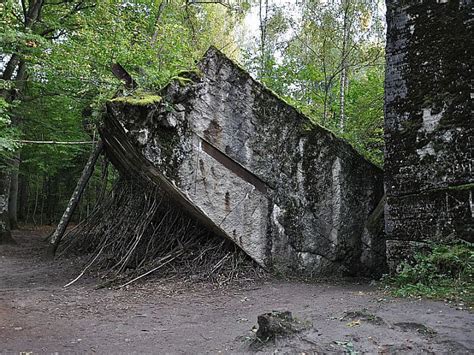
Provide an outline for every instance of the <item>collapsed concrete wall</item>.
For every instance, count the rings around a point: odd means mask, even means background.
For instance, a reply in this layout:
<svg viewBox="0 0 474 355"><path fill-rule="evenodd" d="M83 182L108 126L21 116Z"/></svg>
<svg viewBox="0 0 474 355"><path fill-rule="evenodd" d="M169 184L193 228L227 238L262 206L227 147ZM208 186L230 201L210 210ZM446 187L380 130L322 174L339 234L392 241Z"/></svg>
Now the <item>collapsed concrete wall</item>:
<svg viewBox="0 0 474 355"><path fill-rule="evenodd" d="M387 0L387 63L385 97L385 135L386 143L385 166L385 184L387 199L385 215L389 264L395 267L408 251L426 241L443 241L459 238L474 242L474 215L473 196L474 178L472 168L474 134L472 118L474 43L474 13L472 1L415 1Z"/></svg>
<svg viewBox="0 0 474 355"><path fill-rule="evenodd" d="M362 157L348 144L321 127L311 124L307 118L256 81L216 49L211 48L200 63L196 72L183 74L174 80L156 96L148 96L141 99L118 98L108 102L106 119L101 133L109 156L119 170L158 183L171 194L173 198L216 233L231 239L258 263L267 268L309 275L334 274L379 274L384 270L385 250L380 209L383 192L382 171Z"/></svg>

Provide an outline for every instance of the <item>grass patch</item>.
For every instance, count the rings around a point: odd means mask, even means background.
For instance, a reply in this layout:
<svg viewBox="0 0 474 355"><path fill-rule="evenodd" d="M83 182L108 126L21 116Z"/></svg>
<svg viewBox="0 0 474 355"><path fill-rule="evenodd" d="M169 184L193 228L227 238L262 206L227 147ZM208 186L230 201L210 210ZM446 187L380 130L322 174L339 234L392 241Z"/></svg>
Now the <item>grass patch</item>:
<svg viewBox="0 0 474 355"><path fill-rule="evenodd" d="M434 299L440 299L466 303L466 305L470 307L474 306L474 287L473 283L474 263L474 246L468 242L451 245L444 245L439 244L433 245L429 253L417 253L414 258L415 262L411 263L406 262L401 265L400 270L397 274L385 277L383 283L395 297L424 297Z"/></svg>

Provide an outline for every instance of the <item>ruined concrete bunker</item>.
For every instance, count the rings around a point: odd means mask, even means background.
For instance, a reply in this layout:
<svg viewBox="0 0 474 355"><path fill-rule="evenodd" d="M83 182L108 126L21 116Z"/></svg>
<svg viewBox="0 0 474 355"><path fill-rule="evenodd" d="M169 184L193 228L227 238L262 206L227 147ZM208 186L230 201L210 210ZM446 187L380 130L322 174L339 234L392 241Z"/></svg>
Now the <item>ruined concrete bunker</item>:
<svg viewBox="0 0 474 355"><path fill-rule="evenodd" d="M107 111L101 132L107 155L122 174L159 185L182 208L216 234L231 240L261 266L270 270L289 271L304 275L333 275L348 274L379 275L385 268L385 241L383 235L383 173L380 169L362 157L346 142L320 126L314 124L305 116L255 80L246 72L215 48L211 47L193 72L182 73L158 93L140 98L118 97L108 102Z"/></svg>

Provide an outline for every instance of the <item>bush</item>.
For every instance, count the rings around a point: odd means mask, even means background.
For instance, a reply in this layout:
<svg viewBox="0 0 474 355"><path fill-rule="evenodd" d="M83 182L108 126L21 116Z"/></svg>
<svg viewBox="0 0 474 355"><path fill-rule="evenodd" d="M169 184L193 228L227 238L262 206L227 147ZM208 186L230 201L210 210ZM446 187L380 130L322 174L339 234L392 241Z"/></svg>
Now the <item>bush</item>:
<svg viewBox="0 0 474 355"><path fill-rule="evenodd" d="M429 253L419 253L414 256L415 262L410 264L406 262L401 265L400 271L395 275L384 278L385 285L390 289L395 296L406 297L426 297L436 299L445 299L465 302L470 305L474 305L474 287L473 283L474 261L474 248L472 244L468 243L462 243L453 245L433 245Z"/></svg>

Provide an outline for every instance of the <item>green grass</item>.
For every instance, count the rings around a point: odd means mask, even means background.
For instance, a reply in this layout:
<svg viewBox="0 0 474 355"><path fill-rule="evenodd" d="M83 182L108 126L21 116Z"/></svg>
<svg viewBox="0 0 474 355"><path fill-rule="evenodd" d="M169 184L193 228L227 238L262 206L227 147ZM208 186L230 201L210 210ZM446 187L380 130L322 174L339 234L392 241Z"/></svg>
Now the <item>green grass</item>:
<svg viewBox="0 0 474 355"><path fill-rule="evenodd" d="M411 264L406 262L402 264L400 270L396 275L385 277L384 284L394 296L403 297L427 297L425 298L448 300L458 302L463 302L470 307L474 306L474 287L473 283L474 265L474 248L472 244L468 243L450 245L433 245L430 253L419 253L415 255L415 262Z"/></svg>

